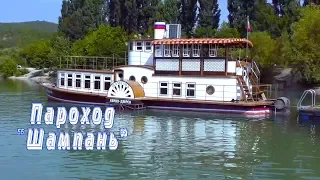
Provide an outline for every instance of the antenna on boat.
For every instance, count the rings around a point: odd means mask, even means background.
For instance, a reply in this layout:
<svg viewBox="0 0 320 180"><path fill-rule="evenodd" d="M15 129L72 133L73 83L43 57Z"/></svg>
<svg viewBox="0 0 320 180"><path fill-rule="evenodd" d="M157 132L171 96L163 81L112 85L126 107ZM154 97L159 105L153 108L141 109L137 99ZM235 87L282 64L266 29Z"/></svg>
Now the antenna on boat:
<svg viewBox="0 0 320 180"><path fill-rule="evenodd" d="M139 39L141 39L141 34L138 34Z"/></svg>

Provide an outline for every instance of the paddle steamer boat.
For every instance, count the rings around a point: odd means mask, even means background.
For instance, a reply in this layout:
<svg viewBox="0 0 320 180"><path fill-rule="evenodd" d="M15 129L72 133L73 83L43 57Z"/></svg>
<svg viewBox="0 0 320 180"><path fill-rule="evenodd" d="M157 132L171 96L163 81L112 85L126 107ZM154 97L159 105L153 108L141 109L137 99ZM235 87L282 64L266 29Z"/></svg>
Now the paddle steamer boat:
<svg viewBox="0 0 320 180"><path fill-rule="evenodd" d="M57 71L57 80L56 84L43 83L49 100L71 103L98 105L113 105L133 109L141 109L146 108L157 109L235 113L254 115L263 115L271 113L276 102L278 111L289 105L286 98L271 99L270 95L271 85L260 85L260 71L255 61L232 56L232 50L239 50L253 47L253 43L246 39L230 38L194 38L186 39L180 38L181 25L167 25L161 22L156 22L154 32L154 39L134 39L127 43L128 49L128 60L125 65L108 67L106 62L99 63L95 61L88 69L88 62L80 61L67 62L68 66Z"/></svg>

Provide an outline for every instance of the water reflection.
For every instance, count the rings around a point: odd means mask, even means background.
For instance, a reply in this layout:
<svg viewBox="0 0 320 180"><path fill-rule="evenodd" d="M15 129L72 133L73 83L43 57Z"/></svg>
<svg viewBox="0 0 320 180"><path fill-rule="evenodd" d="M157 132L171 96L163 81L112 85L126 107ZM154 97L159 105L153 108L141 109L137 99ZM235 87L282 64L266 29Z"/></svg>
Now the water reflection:
<svg viewBox="0 0 320 180"><path fill-rule="evenodd" d="M25 90L32 89L32 83L30 81L22 80L13 80L10 79L6 80L0 80L0 93L20 94Z"/></svg>
<svg viewBox="0 0 320 180"><path fill-rule="evenodd" d="M140 115L139 115L132 121L134 122L134 126L133 129L134 129L133 133L136 135L143 135L143 134L145 130L145 122L146 116Z"/></svg>
<svg viewBox="0 0 320 180"><path fill-rule="evenodd" d="M1 148L0 165L1 172L4 179L81 179L85 180L102 179L319 179L320 175L319 167L320 153L320 130L318 124L298 123L294 112L289 116L274 116L263 118L255 118L233 115L225 115L209 113L176 112L164 111L148 111L135 112L117 111L112 131L117 132L119 128L128 127L128 137L123 139L119 138L119 145L118 150L112 151L108 150L102 151L97 150L89 151L27 151L25 147L25 137L13 135L17 127L29 127L30 109L32 102L43 102L45 106L67 106L67 110L74 105L70 104L47 102L45 94L41 88L22 84L20 93L10 94L12 87L4 91L3 84L8 82L0 82L1 91L0 96L1 101L0 108L0 128L4 134L0 138L3 148ZM96 132L105 131L103 126L81 125L74 126L67 124L60 129L64 132L84 132L92 131ZM54 126L41 125L46 133L50 131L58 132ZM16 174L17 168L22 170Z"/></svg>

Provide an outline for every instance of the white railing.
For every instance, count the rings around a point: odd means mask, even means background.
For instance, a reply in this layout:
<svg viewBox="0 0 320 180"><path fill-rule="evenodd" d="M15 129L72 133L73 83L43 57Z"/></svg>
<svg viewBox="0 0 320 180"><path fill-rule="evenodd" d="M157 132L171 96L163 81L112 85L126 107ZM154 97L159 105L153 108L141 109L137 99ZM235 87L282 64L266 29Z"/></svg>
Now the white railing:
<svg viewBox="0 0 320 180"><path fill-rule="evenodd" d="M253 61L254 67L256 67L257 70L260 75L260 71L255 61Z"/></svg>
<svg viewBox="0 0 320 180"><path fill-rule="evenodd" d="M259 84L260 82L260 77L261 73L258 66L257 65L255 61L252 61L251 66L251 70L256 78L257 82L255 83ZM256 72L257 70L257 74Z"/></svg>
<svg viewBox="0 0 320 180"><path fill-rule="evenodd" d="M316 94L315 90L311 89L309 90L305 90L302 95L299 101L298 100L297 109L299 110L303 108L304 107L306 107L301 105L303 104L302 103L308 93L312 94L311 95L311 107L314 107L316 104ZM305 106L307 107L309 107L309 106Z"/></svg>
<svg viewBox="0 0 320 180"><path fill-rule="evenodd" d="M113 67L121 65L127 65L128 57L128 55L126 51L123 53L124 57L120 57L119 55L113 54L109 57L89 56L62 56L58 58L59 64L58 68L61 69L79 69L96 70L103 69L101 70L108 69L113 68Z"/></svg>

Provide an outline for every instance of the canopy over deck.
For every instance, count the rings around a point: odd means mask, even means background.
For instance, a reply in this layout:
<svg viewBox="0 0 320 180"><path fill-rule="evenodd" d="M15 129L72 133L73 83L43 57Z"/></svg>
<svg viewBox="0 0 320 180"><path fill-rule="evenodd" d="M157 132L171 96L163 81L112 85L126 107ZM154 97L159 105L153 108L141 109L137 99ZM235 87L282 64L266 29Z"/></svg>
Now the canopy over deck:
<svg viewBox="0 0 320 180"><path fill-rule="evenodd" d="M246 47L248 44L248 48L252 48L253 46L252 42L246 39L242 38L243 39L237 38L193 38L189 39L165 39L155 40L154 39L153 44L157 45L160 44L212 44L221 45L225 46L225 45L229 46Z"/></svg>

